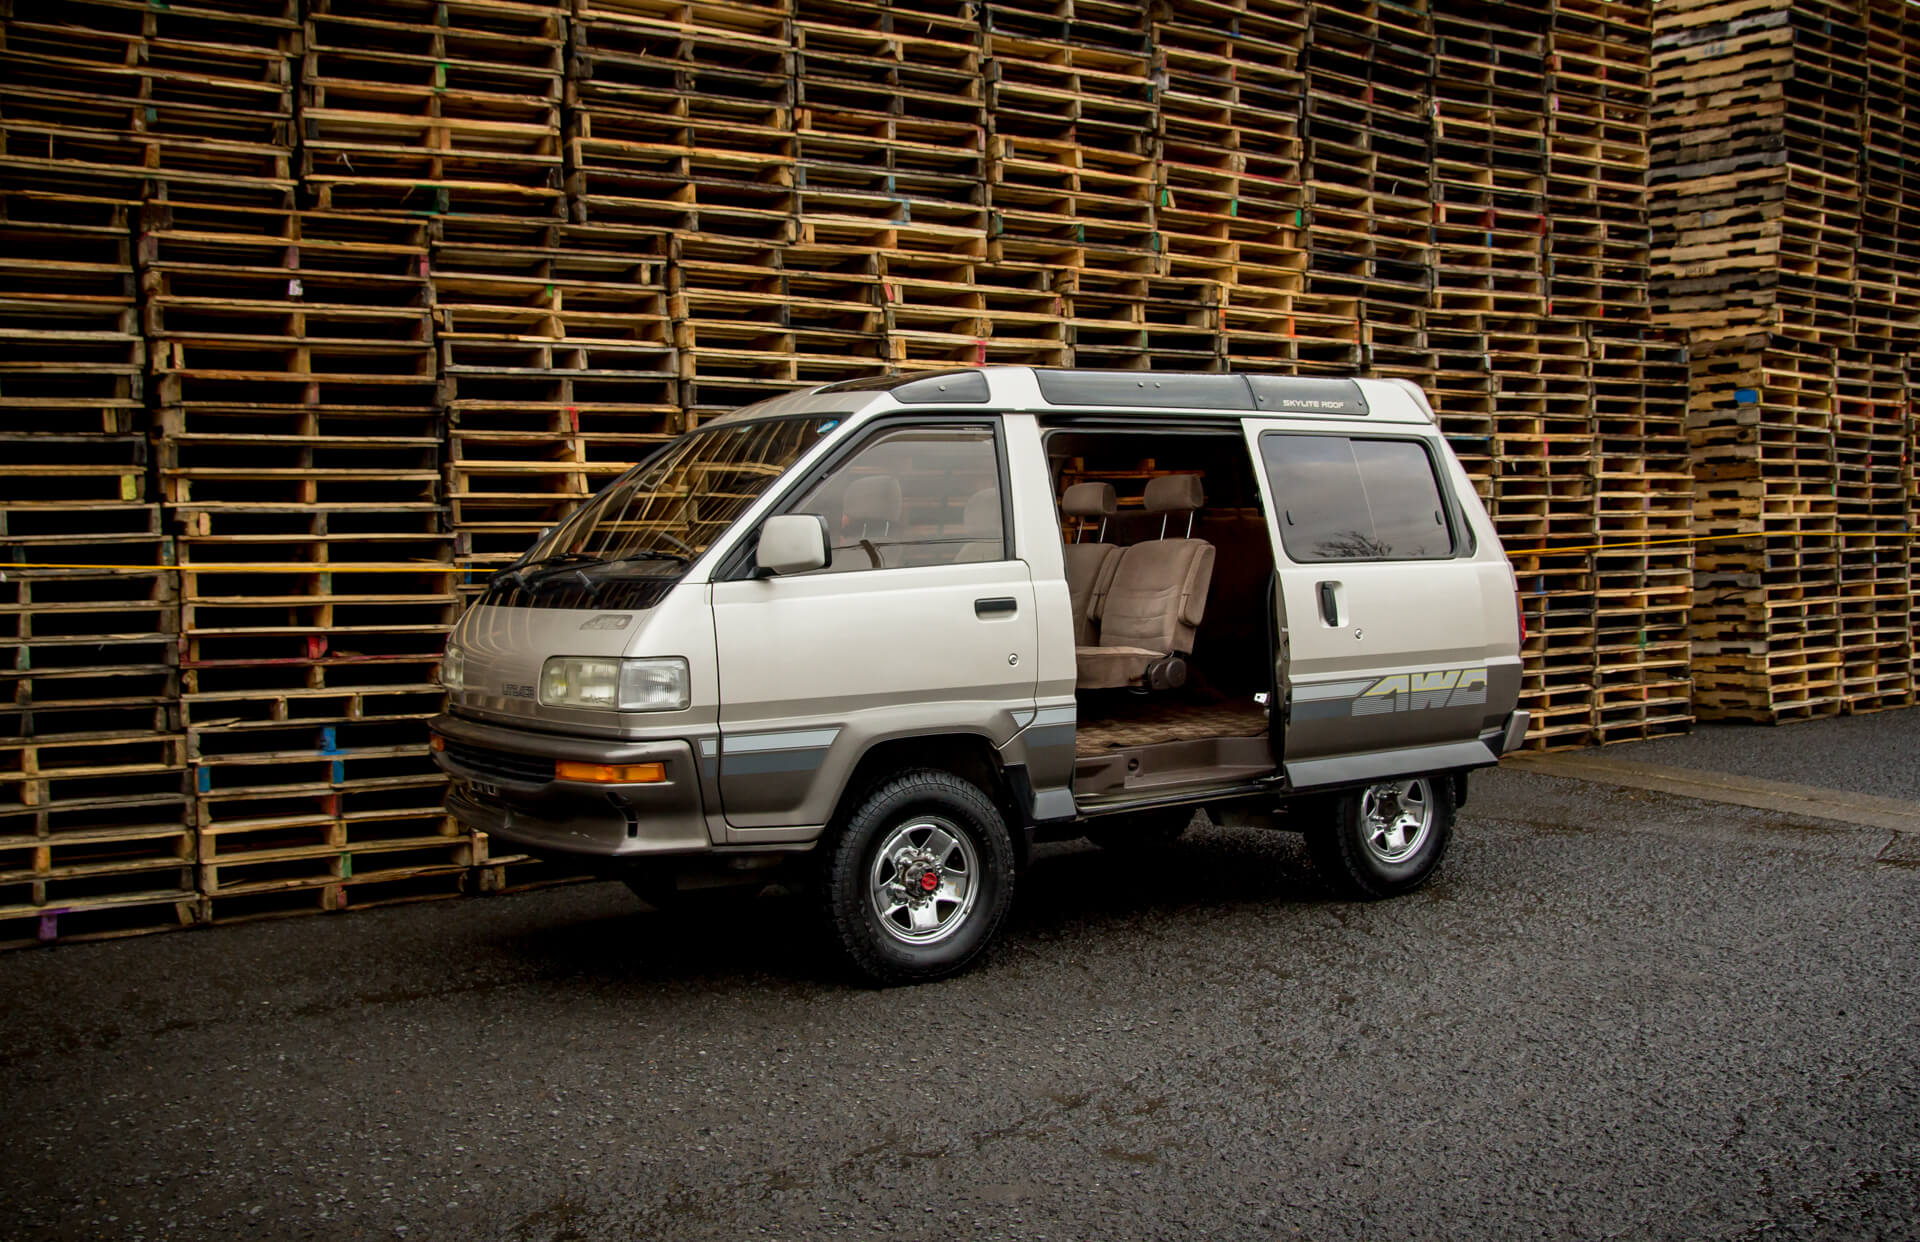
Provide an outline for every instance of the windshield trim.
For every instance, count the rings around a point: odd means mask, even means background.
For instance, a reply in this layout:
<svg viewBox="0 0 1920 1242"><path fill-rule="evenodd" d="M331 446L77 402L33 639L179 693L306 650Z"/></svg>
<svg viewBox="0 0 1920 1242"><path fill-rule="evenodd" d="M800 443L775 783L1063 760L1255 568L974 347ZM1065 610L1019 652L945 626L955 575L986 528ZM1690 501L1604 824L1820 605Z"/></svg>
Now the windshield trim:
<svg viewBox="0 0 1920 1242"><path fill-rule="evenodd" d="M652 452L606 484L528 548L528 561L535 559L535 554L552 555L551 549L564 547L570 533L594 510L601 497L694 437L709 435L730 435L756 427L835 420L837 424L816 437L815 441L778 474L696 555L688 558L664 541L658 550L666 557L682 559L675 582L698 582L710 579L710 568L735 547L743 524L756 524L770 497L784 492L787 482L799 471L807 470L822 452L839 442L850 426L866 422L858 416L864 411L844 409L792 411L745 419L711 420L658 445Z"/></svg>

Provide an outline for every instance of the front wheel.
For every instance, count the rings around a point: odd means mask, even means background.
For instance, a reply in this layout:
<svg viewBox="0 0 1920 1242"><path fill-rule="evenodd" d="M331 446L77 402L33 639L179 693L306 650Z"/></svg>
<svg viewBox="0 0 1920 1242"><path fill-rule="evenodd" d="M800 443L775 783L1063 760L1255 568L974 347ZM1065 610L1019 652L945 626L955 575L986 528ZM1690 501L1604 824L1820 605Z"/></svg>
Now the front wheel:
<svg viewBox="0 0 1920 1242"><path fill-rule="evenodd" d="M1004 820L990 799L974 785L948 772L928 769L906 772L874 788L861 801L827 851L820 902L835 943L851 966L869 980L880 985L927 981L961 971L983 950L1004 920L1014 889L1014 852Z"/></svg>
<svg viewBox="0 0 1920 1242"><path fill-rule="evenodd" d="M1331 803L1329 820L1308 830L1305 838L1318 870L1330 884L1348 895L1365 898L1385 898L1411 891L1428 880L1443 858L1450 841L1455 815L1455 784L1450 778L1420 778L1386 781L1337 796Z"/></svg>

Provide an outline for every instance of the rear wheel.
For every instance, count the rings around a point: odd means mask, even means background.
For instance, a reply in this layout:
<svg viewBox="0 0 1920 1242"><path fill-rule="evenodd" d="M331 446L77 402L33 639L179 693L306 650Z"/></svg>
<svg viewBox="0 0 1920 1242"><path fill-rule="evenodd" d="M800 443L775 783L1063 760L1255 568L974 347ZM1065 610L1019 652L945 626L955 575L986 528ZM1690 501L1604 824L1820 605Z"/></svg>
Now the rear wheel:
<svg viewBox="0 0 1920 1242"><path fill-rule="evenodd" d="M1333 798L1325 821L1306 831L1306 842L1319 870L1328 882L1347 895L1382 899L1410 891L1424 883L1438 866L1450 842L1455 813L1455 783L1450 777L1385 781Z"/></svg>
<svg viewBox="0 0 1920 1242"><path fill-rule="evenodd" d="M1103 819L1088 827L1084 835L1092 843L1102 849L1119 853L1145 853L1164 849L1173 844L1188 830L1196 812L1194 807L1187 806Z"/></svg>
<svg viewBox="0 0 1920 1242"><path fill-rule="evenodd" d="M1003 922L1013 894L1014 852L1003 818L986 794L964 779L945 771L926 769L906 772L875 787L862 799L824 855L819 900L833 940L851 967L879 985L927 981L961 971L982 951Z"/></svg>

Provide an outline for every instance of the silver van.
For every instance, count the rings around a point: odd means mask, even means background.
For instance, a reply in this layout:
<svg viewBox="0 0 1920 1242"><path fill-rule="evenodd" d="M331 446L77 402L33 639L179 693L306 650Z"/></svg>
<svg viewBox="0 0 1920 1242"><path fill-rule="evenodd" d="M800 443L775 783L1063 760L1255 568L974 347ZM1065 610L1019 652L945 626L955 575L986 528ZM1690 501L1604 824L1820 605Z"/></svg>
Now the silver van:
<svg viewBox="0 0 1920 1242"><path fill-rule="evenodd" d="M493 580L453 631L442 668L450 709L431 723L436 760L451 775L450 812L500 842L535 854L593 859L657 904L798 881L848 962L877 983L932 979L964 968L997 933L1034 842L1085 836L1112 850L1152 850L1182 833L1200 809L1221 824L1274 824L1303 832L1319 869L1349 894L1381 898L1419 886L1442 859L1470 769L1490 765L1525 736L1516 584L1493 527L1418 388L1406 381L990 367L830 384L757 403L697 427L620 477Z"/></svg>

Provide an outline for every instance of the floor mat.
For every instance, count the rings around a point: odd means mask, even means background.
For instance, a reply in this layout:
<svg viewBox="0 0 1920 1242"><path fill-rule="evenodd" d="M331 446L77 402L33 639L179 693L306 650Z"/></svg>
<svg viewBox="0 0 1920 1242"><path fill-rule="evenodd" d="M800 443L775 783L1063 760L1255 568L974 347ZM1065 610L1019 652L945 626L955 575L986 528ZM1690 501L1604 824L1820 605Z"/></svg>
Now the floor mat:
<svg viewBox="0 0 1920 1242"><path fill-rule="evenodd" d="M1210 737L1240 737L1265 736L1268 726L1267 708L1248 699L1199 704L1162 700L1147 696L1136 699L1122 699L1082 706L1082 717L1076 728L1076 753L1082 757L1097 756L1115 749Z"/></svg>

